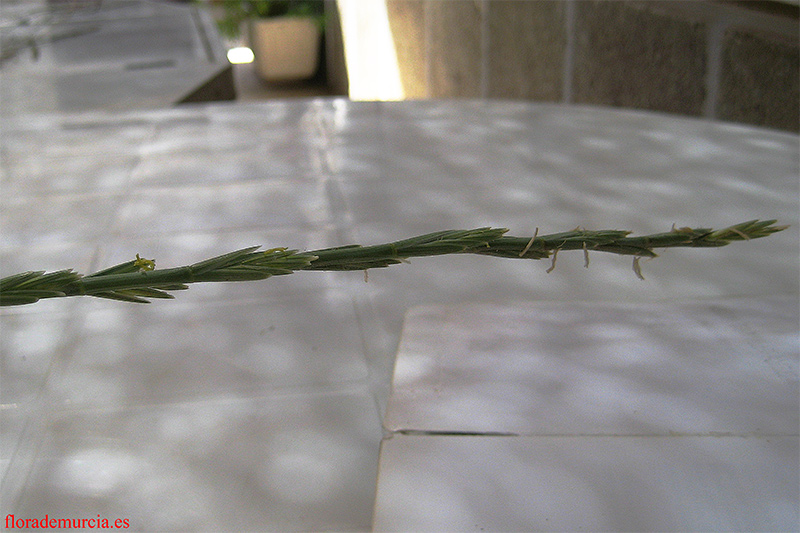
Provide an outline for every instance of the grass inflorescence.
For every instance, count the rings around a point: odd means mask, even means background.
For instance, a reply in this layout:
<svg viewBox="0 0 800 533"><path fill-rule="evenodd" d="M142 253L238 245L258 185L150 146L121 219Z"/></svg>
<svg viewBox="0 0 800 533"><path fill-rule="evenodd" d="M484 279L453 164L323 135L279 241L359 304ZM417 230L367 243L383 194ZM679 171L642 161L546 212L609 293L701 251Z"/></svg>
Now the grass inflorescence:
<svg viewBox="0 0 800 533"><path fill-rule="evenodd" d="M154 261L140 257L85 276L71 270L23 272L0 279L0 306L36 303L39 299L84 295L138 303L148 303L150 299L174 298L171 292L187 289L190 283L260 280L301 270L347 271L386 267L404 262L413 257L468 253L510 258L540 259L551 258L553 262L549 272L553 269L558 251L583 250L587 267L589 250L634 256L633 268L638 277L642 277L638 262L641 257L656 257L654 249L674 247L720 247L732 242L760 238L785 229L773 220L753 220L718 230L703 228L673 228L667 232L631 238L629 231L613 230L591 231L579 228L571 231L541 236L525 237L505 236L508 230L501 228L481 228L469 230L446 230L379 245L352 245L302 252L281 247L260 251L258 246L249 247L182 267L156 270Z"/></svg>

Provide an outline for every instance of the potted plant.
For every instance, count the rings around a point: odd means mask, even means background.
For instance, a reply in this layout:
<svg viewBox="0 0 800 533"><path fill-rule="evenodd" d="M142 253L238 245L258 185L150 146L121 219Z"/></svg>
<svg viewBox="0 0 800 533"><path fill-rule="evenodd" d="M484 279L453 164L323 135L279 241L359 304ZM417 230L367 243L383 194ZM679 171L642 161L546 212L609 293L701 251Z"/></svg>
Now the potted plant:
<svg viewBox="0 0 800 533"><path fill-rule="evenodd" d="M224 16L217 22L222 34L234 38L238 37L243 23L247 24L250 43L254 56L257 73L266 81L295 81L309 78L316 72L319 60L320 40L324 19L324 0L221 0Z"/></svg>

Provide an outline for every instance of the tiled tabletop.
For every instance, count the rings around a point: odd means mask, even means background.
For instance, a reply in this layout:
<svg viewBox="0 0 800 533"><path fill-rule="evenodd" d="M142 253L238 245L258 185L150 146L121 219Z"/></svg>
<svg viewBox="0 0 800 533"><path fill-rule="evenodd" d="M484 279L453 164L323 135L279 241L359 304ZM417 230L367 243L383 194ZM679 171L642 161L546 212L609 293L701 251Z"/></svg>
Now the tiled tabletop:
<svg viewBox="0 0 800 533"><path fill-rule="evenodd" d="M641 492L633 522L607 519L627 496L648 483L686 488L679 478L661 475L670 464L697 465L710 476L743 465L742 480L755 480L764 468L785 472L788 498L798 493L797 458L797 404L796 326L798 285L798 137L787 133L648 113L509 102L352 103L343 98L187 107L152 112L16 115L3 122L1 145L0 276L27 270L72 268L85 273L141 255L169 268L254 244L309 249L353 243L373 244L443 229L500 226L519 236L570 230L576 226L654 232L677 226L722 226L754 218L777 218L793 227L769 238L716 249L673 249L642 265L646 281L635 279L629 258L593 254L587 270L581 254L562 254L552 274L548 263L462 256L415 259L409 264L363 273L298 273L261 282L199 286L147 306L82 298L51 300L0 311L2 329L1 406L2 515L128 519L136 530L364 530L375 529L525 527L529 499L494 499L485 481L498 472L518 472L507 487L529 490L578 474L558 467L581 457L586 521L553 522L564 527L592 524L654 528L702 523L736 528L723 521L680 521L681 498L672 498L671 519L651 521L647 504L662 491ZM569 395L552 396L535 429L500 425L503 419L537 420L536 404L525 405L513 394L488 407L467 387L457 422L488 420L486 424L445 428L450 431L514 433L498 437L432 435L438 402L431 396L398 425L399 397L390 396L394 363L421 334L430 348L451 346L433 326L452 316L451 327L483 326L496 342L478 346L497 372L560 391L570 362L550 357L561 311L584 331L564 331L564 337L596 339L606 318L620 327L618 345L639 355L634 370L643 380L633 388L604 387L604 405L588 406L583 418L557 419L566 400L574 416L582 412ZM658 432L643 428L653 420L623 417L630 405L658 405L658 397L685 398L690 408L702 395L685 353L667 353L682 316L710 316L695 305L706 300L731 313L714 315L714 327L732 329L737 317L781 328L787 344L770 359L782 388L762 395L781 414L758 428L667 423L676 412L664 406ZM426 509L468 510L477 519L504 513L510 521L424 521ZM652 315L668 318L655 352L645 349L648 331L631 320ZM499 351L506 342L533 358L530 366L504 369ZM584 381L622 379L601 362L581 369ZM545 500L555 516L567 516L570 500L556 490ZM720 407L714 396L737 397L731 382L708 388L708 406ZM715 499L733 507L752 504L745 489ZM798 508L778 504L771 516L796 521ZM708 445L711 430L735 433L721 445ZM468 498L451 490L453 482L475 486ZM610 471L615 473L600 496L594 483ZM766 334L759 330L748 350L756 353ZM758 382L742 381L742 391L759 393ZM444 477L424 464L453 466ZM397 516L399 501L420 512ZM592 417L600 408L623 421ZM408 465L420 478L396 477ZM671 431L692 433L680 441L669 440ZM475 478L475 462L486 467L486 476ZM671 371L662 379L645 379L660 370ZM536 440L540 429L551 432L549 440ZM630 440L612 440L630 428ZM440 386L474 383L460 378Z"/></svg>
<svg viewBox="0 0 800 533"><path fill-rule="evenodd" d="M488 303L417 307L408 313L397 360L385 426L390 432L382 447L375 521L376 530L406 531L479 530L510 531L639 531L791 531L798 522L798 301L795 296L704 299L675 303L562 302L502 304Z"/></svg>

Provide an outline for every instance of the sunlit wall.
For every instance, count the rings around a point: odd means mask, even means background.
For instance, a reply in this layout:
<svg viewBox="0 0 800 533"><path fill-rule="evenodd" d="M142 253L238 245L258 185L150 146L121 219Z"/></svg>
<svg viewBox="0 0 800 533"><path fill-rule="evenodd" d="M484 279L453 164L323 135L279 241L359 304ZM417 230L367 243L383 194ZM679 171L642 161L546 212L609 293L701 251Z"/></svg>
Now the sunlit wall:
<svg viewBox="0 0 800 533"><path fill-rule="evenodd" d="M338 3L349 82L349 97L354 100L400 100L404 98L397 58L388 19L386 4L384 0L339 0Z"/></svg>

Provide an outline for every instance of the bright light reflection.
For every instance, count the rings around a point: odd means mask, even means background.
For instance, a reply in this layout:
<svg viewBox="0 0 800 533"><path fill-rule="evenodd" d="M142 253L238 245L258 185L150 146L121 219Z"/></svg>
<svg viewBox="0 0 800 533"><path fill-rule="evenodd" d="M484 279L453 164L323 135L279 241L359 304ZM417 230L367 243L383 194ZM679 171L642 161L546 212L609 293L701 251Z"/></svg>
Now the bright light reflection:
<svg viewBox="0 0 800 533"><path fill-rule="evenodd" d="M337 0L342 31L349 85L349 97L353 100L403 100L404 95L394 43L388 17L386 2L373 0Z"/></svg>
<svg viewBox="0 0 800 533"><path fill-rule="evenodd" d="M227 55L228 59L231 64L241 64L252 63L254 60L254 55L251 49L247 47L236 47L228 50Z"/></svg>

